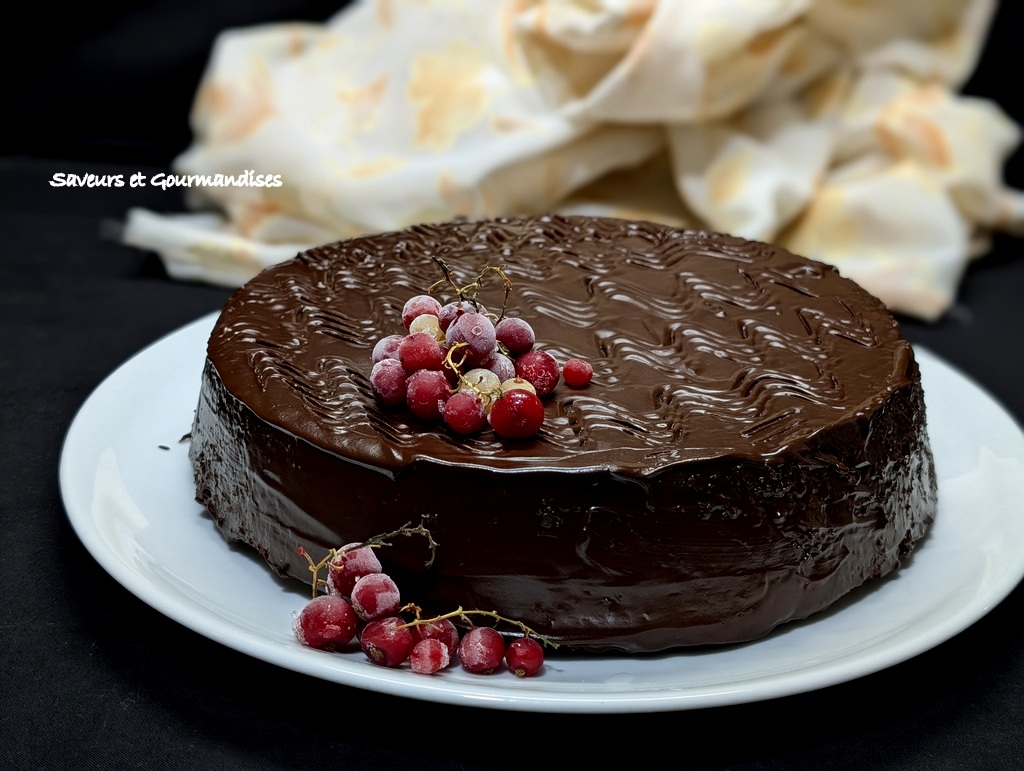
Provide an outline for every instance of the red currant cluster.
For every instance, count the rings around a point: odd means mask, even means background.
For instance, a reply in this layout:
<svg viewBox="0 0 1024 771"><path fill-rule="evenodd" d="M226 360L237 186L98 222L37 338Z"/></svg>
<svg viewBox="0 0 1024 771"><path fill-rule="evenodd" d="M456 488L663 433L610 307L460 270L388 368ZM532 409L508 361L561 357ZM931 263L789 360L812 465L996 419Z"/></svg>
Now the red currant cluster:
<svg viewBox="0 0 1024 771"><path fill-rule="evenodd" d="M474 299L479 280L463 288L451 282L459 299L444 305L430 294L413 295L405 304L401 315L407 333L386 335L373 348L370 381L379 402L389 408L405 406L415 417L427 421L442 421L455 432L464 435L477 433L489 425L500 436L513 439L532 437L541 427L545 413L541 399L552 392L562 377L571 388L587 386L594 372L590 364L582 359L570 359L561 370L552 354L535 348L536 336L529 322L517 317L494 316ZM499 268L487 268L499 273L506 284L506 296L510 284ZM441 264L447 278L451 276L447 265Z"/></svg>
<svg viewBox="0 0 1024 771"><path fill-rule="evenodd" d="M516 676L524 677L537 675L545 662L540 640L553 645L521 622L505 618L493 611L458 609L446 614L423 619L417 605L402 603L399 590L393 579L384 572L372 546L367 543L355 543L330 552L320 563L314 563L307 555L314 578L314 596L293 618L292 629L299 642L309 647L329 651L343 650L355 638L370 661L381 666L400 667L407 661L413 671L420 674L433 674L449 666L457 659L466 670L475 673L489 673L499 669L503 661ZM506 644L503 636L492 626L474 626L471 618L479 616L510 625L523 634ZM461 635L453 619L469 624L470 628ZM319 570L327 568L327 581L319 579ZM397 532L407 534L414 532L407 527ZM414 531L430 536L421 526ZM382 544L385 535L372 540Z"/></svg>

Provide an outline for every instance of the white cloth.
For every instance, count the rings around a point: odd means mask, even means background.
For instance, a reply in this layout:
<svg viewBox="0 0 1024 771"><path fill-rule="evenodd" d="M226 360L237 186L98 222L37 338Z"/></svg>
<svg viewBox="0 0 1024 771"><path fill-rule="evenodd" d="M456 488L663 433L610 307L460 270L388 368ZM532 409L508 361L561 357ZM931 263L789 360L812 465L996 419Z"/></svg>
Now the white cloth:
<svg viewBox="0 0 1024 771"><path fill-rule="evenodd" d="M963 269L995 230L1024 235L1024 196L1002 184L1002 166L1020 142L1019 129L991 102L957 94L973 69L994 11L994 0L438 0L368 0L351 5L324 24L280 24L224 32L218 39L192 111L194 144L173 163L175 175L247 175L245 185L192 180L190 214L167 216L131 210L123 235L125 242L159 252L172 275L238 285L264 267L321 242L425 222L545 212L586 213L654 220L770 241L836 266L900 312L934 320L952 304ZM251 185L254 175L279 176L280 186Z"/></svg>

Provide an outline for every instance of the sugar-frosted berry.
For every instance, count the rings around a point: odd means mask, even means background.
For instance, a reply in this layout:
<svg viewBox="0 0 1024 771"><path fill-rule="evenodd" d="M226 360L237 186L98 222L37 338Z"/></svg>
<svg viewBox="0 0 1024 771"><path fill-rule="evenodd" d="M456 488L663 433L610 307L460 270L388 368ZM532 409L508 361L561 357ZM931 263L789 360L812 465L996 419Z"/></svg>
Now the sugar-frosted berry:
<svg viewBox="0 0 1024 771"><path fill-rule="evenodd" d="M355 633L357 622L356 614L348 601L336 595L324 594L311 599L293 619L293 631L296 637L303 645L322 650L333 651L346 645L351 641Z"/></svg>
<svg viewBox="0 0 1024 771"><path fill-rule="evenodd" d="M386 358L398 358L398 347L406 336L397 334L392 334L381 338L377 342L374 346L371 356L371 363L375 364Z"/></svg>
<svg viewBox="0 0 1024 771"><path fill-rule="evenodd" d="M465 343L466 347L462 349L466 362L470 367L475 366L494 351L496 341L494 324L487 316L477 312L469 312L458 316L446 330L446 343L449 348L458 343Z"/></svg>
<svg viewBox="0 0 1024 771"><path fill-rule="evenodd" d="M505 652L504 640L498 632L489 627L474 627L465 634L459 644L459 658L464 668L470 672L484 674L492 672L500 666L504 658Z"/></svg>
<svg viewBox="0 0 1024 771"><path fill-rule="evenodd" d="M420 370L410 375L406 383L406 402L411 412L417 417L423 420L436 421L442 418L444 404L450 394L450 388L447 378L441 370Z"/></svg>
<svg viewBox="0 0 1024 771"><path fill-rule="evenodd" d="M481 306L476 306L472 303L468 301L450 302L442 307L438 314L439 323L442 330L446 331L454 320L463 314L473 312L486 313L486 309Z"/></svg>
<svg viewBox="0 0 1024 771"><path fill-rule="evenodd" d="M400 594L398 586L391 577L384 573L371 573L357 579L351 591L351 604L356 615L363 620L371 620L397 613L401 606Z"/></svg>
<svg viewBox="0 0 1024 771"><path fill-rule="evenodd" d="M398 358L385 358L373 365L370 376L370 381L375 396L380 403L387 407L396 407L406 402L407 392L407 373Z"/></svg>
<svg viewBox="0 0 1024 771"><path fill-rule="evenodd" d="M328 572L327 583L329 592L350 599L353 586L358 578L369 574L382 572L381 563L377 557L374 549L368 546L359 546L353 543L342 547L327 565Z"/></svg>
<svg viewBox="0 0 1024 771"><path fill-rule="evenodd" d="M460 640L460 636L457 628L451 619L437 619L416 625L413 629L414 636L417 640L434 639L441 641L449 650L450 656L454 658L457 653Z"/></svg>
<svg viewBox="0 0 1024 771"><path fill-rule="evenodd" d="M419 674L432 674L447 667L451 660L451 654L446 646L442 641L435 639L422 639L414 645L409 655L409 659L412 670Z"/></svg>
<svg viewBox="0 0 1024 771"><path fill-rule="evenodd" d="M451 395L444 404L443 411L444 421L451 429L460 434L466 435L475 433L483 429L487 422L487 414L484 400L476 393L470 390L464 390Z"/></svg>
<svg viewBox="0 0 1024 771"><path fill-rule="evenodd" d="M515 366L513 361L507 356L495 350L492 354L480 362L480 367L488 369L495 374L500 382L515 377Z"/></svg>
<svg viewBox="0 0 1024 771"><path fill-rule="evenodd" d="M429 295L423 294L412 296L403 306L402 317L404 326L408 329L413 320L418 316L425 314L437 316L441 309L441 304L437 299Z"/></svg>
<svg viewBox="0 0 1024 771"><path fill-rule="evenodd" d="M544 664L544 654L541 645L532 637L516 638L508 645L505 658L509 669L518 677L529 677L537 675Z"/></svg>
<svg viewBox="0 0 1024 771"><path fill-rule="evenodd" d="M529 381L534 385L537 395L541 397L546 396L554 390L560 378L559 368L557 362L552 355L542 350L533 350L519 356L515 362L517 375Z"/></svg>
<svg viewBox="0 0 1024 771"><path fill-rule="evenodd" d="M535 343L535 334L531 325L520 317L507 317L498 322L496 326L496 339L504 345L514 356L519 355L531 350Z"/></svg>
<svg viewBox="0 0 1024 771"><path fill-rule="evenodd" d="M426 332L418 332L407 335L398 347L398 357L406 371L410 374L422 369L433 370L441 370L444 355L437 340L430 334Z"/></svg>
<svg viewBox="0 0 1024 771"><path fill-rule="evenodd" d="M413 635L401 617L390 616L369 622L362 630L359 637L361 649L373 663L389 667L398 667L407 659L415 642Z"/></svg>
<svg viewBox="0 0 1024 771"><path fill-rule="evenodd" d="M493 403L489 417L490 424L496 433L505 438L516 439L528 438L538 432L544 420L544 408L539 398L531 392L520 389L512 389L504 393L501 398Z"/></svg>
<svg viewBox="0 0 1024 771"><path fill-rule="evenodd" d="M593 368L590 363L582 359L576 358L572 358L567 361L563 367L562 376L568 386L575 388L580 388L585 386L590 383L593 375Z"/></svg>

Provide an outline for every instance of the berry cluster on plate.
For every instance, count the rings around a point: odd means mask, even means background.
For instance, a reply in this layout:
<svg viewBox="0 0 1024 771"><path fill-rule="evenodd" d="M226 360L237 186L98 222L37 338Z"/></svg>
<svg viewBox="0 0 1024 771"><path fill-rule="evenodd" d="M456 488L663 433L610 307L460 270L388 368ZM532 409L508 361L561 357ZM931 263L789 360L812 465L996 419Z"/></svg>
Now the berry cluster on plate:
<svg viewBox="0 0 1024 771"><path fill-rule="evenodd" d="M505 618L493 611L457 609L447 614L424 618L418 606L402 603L400 590L395 582L384 570L374 551L374 545L381 545L390 534L365 543L354 543L330 552L320 563L314 563L307 555L314 578L314 596L293 618L292 629L299 642L309 647L330 652L344 650L355 638L369 660L375 664L388 667L400 667L407 662L413 671L420 674L433 674L459 661L464 669L472 673L487 674L500 669L504 663L511 672L520 677L536 676L545 664L541 641L553 645L520 622ZM519 635L509 642L495 627L500 624L510 626ZM397 533L430 535L423 527L411 528L407 525ZM492 625L474 625L474 618L487 618ZM321 580L317 575L326 566L328 578ZM456 620L469 627L460 633Z"/></svg>

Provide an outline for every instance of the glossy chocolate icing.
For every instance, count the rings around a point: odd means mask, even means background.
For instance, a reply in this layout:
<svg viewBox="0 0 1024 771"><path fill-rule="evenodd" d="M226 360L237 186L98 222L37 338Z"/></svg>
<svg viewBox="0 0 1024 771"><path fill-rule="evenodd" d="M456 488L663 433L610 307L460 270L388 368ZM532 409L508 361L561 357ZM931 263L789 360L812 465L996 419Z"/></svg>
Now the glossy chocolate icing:
<svg viewBox="0 0 1024 771"><path fill-rule="evenodd" d="M211 337L190 449L198 493L227 537L253 545L279 573L310 581L299 545L315 554L425 518L440 547L430 569L423 540L401 537L380 554L409 600L435 611L472 607L500 611L569 646L641 652L688 645L745 641L820 610L862 583L895 570L935 516L936 491L919 378L912 351L883 305L830 267L765 244L639 222L555 216L419 227L322 246L265 271L230 298ZM534 440L504 442L489 431L467 439L378 406L369 387L370 353L377 339L402 330L401 310L408 297L426 291L441 275L431 257L440 257L469 280L485 265L503 265L513 285L508 312L531 321L540 346L562 361L577 355L594 364L594 381L579 391L561 384L546 402L546 424ZM496 311L502 303L499 284L485 284L480 298Z"/></svg>

